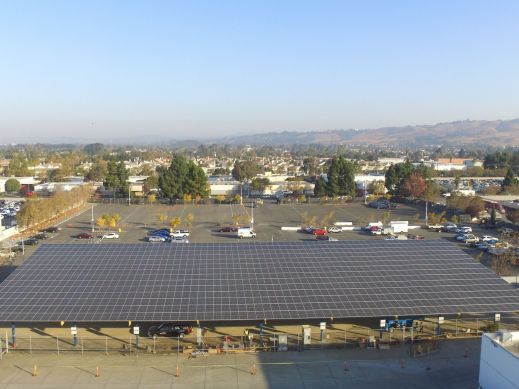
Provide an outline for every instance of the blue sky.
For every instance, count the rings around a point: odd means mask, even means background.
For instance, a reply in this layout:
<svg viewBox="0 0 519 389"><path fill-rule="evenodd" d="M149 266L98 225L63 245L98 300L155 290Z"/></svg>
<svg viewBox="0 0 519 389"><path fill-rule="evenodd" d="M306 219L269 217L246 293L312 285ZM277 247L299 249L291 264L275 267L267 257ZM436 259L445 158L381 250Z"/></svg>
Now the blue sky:
<svg viewBox="0 0 519 389"><path fill-rule="evenodd" d="M0 1L0 129L3 141L42 140L60 137L102 139L131 137L146 134L182 139L199 139L237 134L287 130L301 131L432 123L462 119L506 119L519 117L517 92L519 88L519 1L234 1L76 1Z"/></svg>

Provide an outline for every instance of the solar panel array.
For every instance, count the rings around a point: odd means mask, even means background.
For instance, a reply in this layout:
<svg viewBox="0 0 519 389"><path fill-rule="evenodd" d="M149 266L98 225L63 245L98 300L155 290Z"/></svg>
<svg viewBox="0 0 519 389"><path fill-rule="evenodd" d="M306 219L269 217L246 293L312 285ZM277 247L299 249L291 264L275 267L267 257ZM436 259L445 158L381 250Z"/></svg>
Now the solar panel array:
<svg viewBox="0 0 519 389"><path fill-rule="evenodd" d="M274 242L195 244L162 244L66 245L44 244L0 285L0 321L168 321L172 320L189 321L292 319L402 316L486 312L506 312L519 310L519 292L469 256L448 242L439 241L392 241Z"/></svg>

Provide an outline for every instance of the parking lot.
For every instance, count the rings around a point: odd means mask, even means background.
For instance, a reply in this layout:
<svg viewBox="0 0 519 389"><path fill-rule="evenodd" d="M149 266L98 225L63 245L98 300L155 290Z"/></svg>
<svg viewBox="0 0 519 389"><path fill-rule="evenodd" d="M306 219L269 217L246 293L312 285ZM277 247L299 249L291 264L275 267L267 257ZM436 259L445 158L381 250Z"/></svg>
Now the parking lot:
<svg viewBox="0 0 519 389"><path fill-rule="evenodd" d="M103 244L132 243L145 242L149 232L159 228L169 227L169 219L179 217L183 222L179 227L186 228L185 221L188 214L193 214L193 221L190 229L189 243L226 242L242 243L248 241L238 239L235 232L219 232L220 227L232 225L237 215L242 215L241 225L245 225L253 219L253 225L258 241L294 241L315 240L314 236L294 231L283 231L280 227L295 227L304 225L305 218L315 217L317 222L328 214L333 213L330 223L337 222L352 222L354 226L361 227L369 222L376 222L389 215L389 220L408 220L410 225L422 225L425 210L415 205L399 204L397 208L388 210L368 208L362 203L334 204L303 204L295 203L278 205L273 201L265 201L264 205L252 209L251 202L246 202L242 205L238 204L204 205L149 205L93 204L93 211L89 206L82 213L59 224L60 232L49 234L50 238L40 242L47 244L67 243L76 244L80 243ZM118 214L120 219L115 230L119 231L119 239L98 239L102 234L110 229L106 227L101 229L97 226L92 234L92 213L94 221L103 214ZM345 231L332 234L337 240L366 239L384 239L384 236L374 236L362 231ZM455 242L454 234L434 232L416 228L408 233L422 235L426 239L448 239ZM25 247L25 255L18 254L11 264L16 267L32 254L38 245ZM94 235L96 239L86 240L75 238L79 233L88 233ZM471 254L476 251L465 245L459 245ZM159 215L164 215L169 218L163 223L159 223ZM487 232L474 226L474 234ZM10 244L4 241L4 246Z"/></svg>

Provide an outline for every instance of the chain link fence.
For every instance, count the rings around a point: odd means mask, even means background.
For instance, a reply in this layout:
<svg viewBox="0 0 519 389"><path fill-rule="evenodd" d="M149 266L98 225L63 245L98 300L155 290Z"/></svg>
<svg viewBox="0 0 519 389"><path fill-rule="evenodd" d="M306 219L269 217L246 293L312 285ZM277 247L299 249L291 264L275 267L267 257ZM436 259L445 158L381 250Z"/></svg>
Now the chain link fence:
<svg viewBox="0 0 519 389"><path fill-rule="evenodd" d="M301 351L305 349L339 348L348 349L366 349L371 348L386 349L410 345L410 356L419 357L438 349L444 340L479 337L482 333L502 330L519 331L519 318L515 315L501 316L499 323L494 322L495 317L487 316L453 319L440 323L436 317L412 322L414 326L397 328L369 328L365 326L345 325L338 326L329 324L327 329L321 331L318 327L311 327L308 332L293 333L281 332L275 328L264 326L262 330L252 329L240 336L227 335L213 336L205 335L206 330L197 331L185 337L148 337L129 334L124 337L108 336L68 336L64 337L39 335L15 338L15 344L7 332L1 341L3 351L12 350L28 352L75 353L88 353L95 352L107 354L116 353L159 353L164 354L181 353L190 354L200 352L210 354L267 351Z"/></svg>

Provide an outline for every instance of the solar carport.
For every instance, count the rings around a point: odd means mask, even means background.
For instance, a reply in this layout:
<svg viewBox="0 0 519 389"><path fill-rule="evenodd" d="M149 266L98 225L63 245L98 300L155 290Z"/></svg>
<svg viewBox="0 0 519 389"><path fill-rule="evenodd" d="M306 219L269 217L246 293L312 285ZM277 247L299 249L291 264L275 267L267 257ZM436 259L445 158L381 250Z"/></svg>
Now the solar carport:
<svg viewBox="0 0 519 389"><path fill-rule="evenodd" d="M509 312L519 310L519 292L469 256L447 241L351 241L327 242L278 242L183 244L117 244L43 245L0 285L0 322L112 322L132 320L137 321L213 321L342 318L441 315L447 314Z"/></svg>

